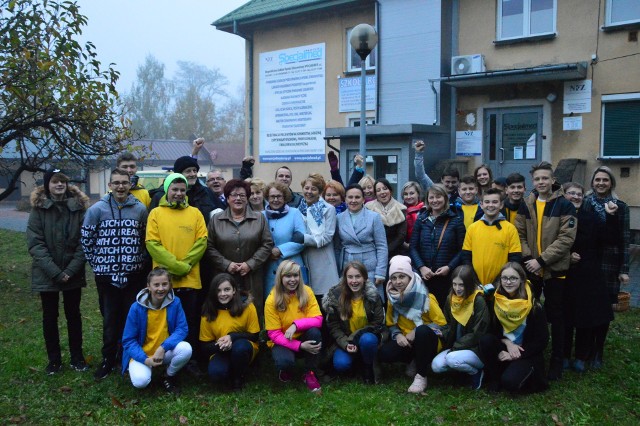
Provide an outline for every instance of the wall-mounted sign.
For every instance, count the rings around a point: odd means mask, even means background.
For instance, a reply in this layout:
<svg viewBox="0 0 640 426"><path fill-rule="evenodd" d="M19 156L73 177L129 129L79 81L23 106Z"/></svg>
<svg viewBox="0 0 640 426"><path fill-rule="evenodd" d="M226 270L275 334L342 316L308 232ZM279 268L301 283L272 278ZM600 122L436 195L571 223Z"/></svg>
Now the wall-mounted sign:
<svg viewBox="0 0 640 426"><path fill-rule="evenodd" d="M577 116L573 117L563 117L563 130L566 131L572 131L581 130L582 128L582 116Z"/></svg>
<svg viewBox="0 0 640 426"><path fill-rule="evenodd" d="M260 162L321 162L325 160L325 146L324 142L325 118L325 43L319 43L260 54L259 96L259 148Z"/></svg>
<svg viewBox="0 0 640 426"><path fill-rule="evenodd" d="M359 77L354 77L340 78L338 83L339 95L339 112L351 112L360 111L361 105L361 88L360 84L361 78ZM366 98L366 110L375 110L376 103L377 79L375 75L371 75L366 78L365 96Z"/></svg>
<svg viewBox="0 0 640 426"><path fill-rule="evenodd" d="M456 131L456 155L463 156L478 156L482 155L482 131Z"/></svg>
<svg viewBox="0 0 640 426"><path fill-rule="evenodd" d="M592 85L592 80L581 80L579 81L568 81L564 83L563 112L564 114L577 113L591 113Z"/></svg>

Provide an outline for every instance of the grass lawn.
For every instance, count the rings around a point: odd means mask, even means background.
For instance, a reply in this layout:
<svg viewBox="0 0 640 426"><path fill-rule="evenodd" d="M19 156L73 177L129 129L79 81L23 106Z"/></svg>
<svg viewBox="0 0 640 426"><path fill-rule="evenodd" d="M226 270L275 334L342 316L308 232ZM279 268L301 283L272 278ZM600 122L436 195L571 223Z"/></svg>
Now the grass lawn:
<svg viewBox="0 0 640 426"><path fill-rule="evenodd" d="M640 310L636 309L617 315L612 325L605 354L605 367L600 371L579 375L569 372L546 393L520 397L470 390L456 386L450 377L429 377L429 387L425 395L410 395L405 392L411 381L399 367L387 369L381 386L365 386L358 379L340 378L323 384L323 394L319 396L309 393L301 381L284 384L278 382L268 354L261 354L258 373L249 377L246 388L241 393L226 393L190 377L182 377L182 392L179 396L167 395L158 387L137 391L117 373L100 382L93 382L93 369L100 360L101 322L94 283L84 289L82 305L85 355L93 368L90 372L80 373L69 370L65 321L61 319L61 341L66 369L59 375L45 376L44 369L47 362L41 327L41 308L38 296L30 292L30 260L23 233L0 230L0 349L0 424L260 424L351 425L392 424L396 425L427 424L640 424Z"/></svg>

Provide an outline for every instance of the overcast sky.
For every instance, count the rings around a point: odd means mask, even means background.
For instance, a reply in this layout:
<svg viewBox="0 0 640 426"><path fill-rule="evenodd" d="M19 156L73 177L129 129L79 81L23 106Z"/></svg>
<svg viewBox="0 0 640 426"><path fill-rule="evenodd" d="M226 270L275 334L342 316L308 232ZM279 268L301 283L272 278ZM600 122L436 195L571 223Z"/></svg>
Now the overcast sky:
<svg viewBox="0 0 640 426"><path fill-rule="evenodd" d="M143 62L146 55L151 54L166 66L165 77L171 77L176 68L176 61L182 60L196 62L211 68L218 68L230 80L228 91L233 94L237 93L236 89L244 82L244 38L214 29L211 23L249 1L247 0L77 0L81 13L89 18L84 31L81 41L91 41L95 44L99 59L103 64L116 63L115 67L121 74L118 86L119 93L128 92L136 78L137 67Z"/></svg>

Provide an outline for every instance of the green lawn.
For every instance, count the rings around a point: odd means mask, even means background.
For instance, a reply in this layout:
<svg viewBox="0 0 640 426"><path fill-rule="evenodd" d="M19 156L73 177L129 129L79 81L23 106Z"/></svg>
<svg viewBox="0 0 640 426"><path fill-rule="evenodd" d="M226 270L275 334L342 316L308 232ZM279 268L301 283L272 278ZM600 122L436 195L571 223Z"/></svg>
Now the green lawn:
<svg viewBox="0 0 640 426"><path fill-rule="evenodd" d="M319 396L309 393L300 381L283 385L278 382L268 354L262 354L258 373L249 377L247 387L240 393L226 393L189 377L182 379L182 393L178 396L166 395L158 388L137 391L117 373L98 383L93 381L93 372L79 373L66 368L62 374L50 377L45 375L46 356L41 328L41 311L39 298L30 292L30 261L23 233L0 230L0 349L0 424L291 424L322 425L345 424L553 424L640 424L640 309L618 314L611 328L603 370L579 375L569 372L546 393L522 397L514 397L457 387L450 377L429 378L429 387L425 395L408 395L406 389L412 381L403 375L400 368L387 369L381 386L365 386L355 379L339 379L323 384L323 394ZM82 309L84 321L85 355L93 367L100 361L101 323L95 287L90 283L83 295ZM62 346L66 347L66 325L61 330Z"/></svg>

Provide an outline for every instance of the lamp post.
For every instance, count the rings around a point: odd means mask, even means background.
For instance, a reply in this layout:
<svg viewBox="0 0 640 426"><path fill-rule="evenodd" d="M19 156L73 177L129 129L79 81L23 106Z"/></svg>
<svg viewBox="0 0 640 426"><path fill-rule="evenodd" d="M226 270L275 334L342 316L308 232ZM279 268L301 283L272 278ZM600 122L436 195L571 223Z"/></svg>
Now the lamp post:
<svg viewBox="0 0 640 426"><path fill-rule="evenodd" d="M376 45L378 40L378 36L375 30L371 25L362 23L352 29L350 37L350 44L361 58L361 103L360 126L359 154L363 156L366 170L366 63L366 59Z"/></svg>

